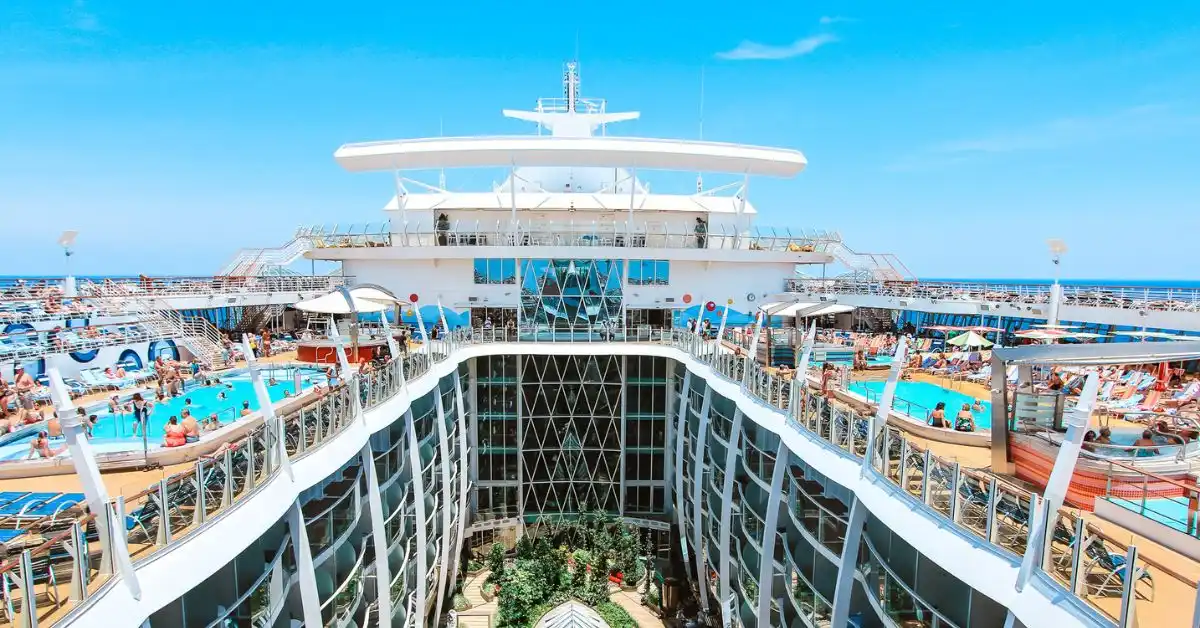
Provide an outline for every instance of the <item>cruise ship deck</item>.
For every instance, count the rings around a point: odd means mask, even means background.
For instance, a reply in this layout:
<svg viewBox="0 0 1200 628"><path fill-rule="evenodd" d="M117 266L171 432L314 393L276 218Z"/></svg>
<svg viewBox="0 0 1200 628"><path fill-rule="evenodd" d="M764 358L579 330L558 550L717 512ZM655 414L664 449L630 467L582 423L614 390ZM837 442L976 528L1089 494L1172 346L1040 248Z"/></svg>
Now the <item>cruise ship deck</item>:
<svg viewBox="0 0 1200 628"><path fill-rule="evenodd" d="M1193 443L1178 444L1179 456L1095 462L1078 439L1099 411L1096 374L1079 371L1080 391L1069 396L1035 389L1031 373L1038 364L1099 365L1200 360L1200 342L1173 337L1200 330L1200 299L1194 291L920 282L895 255L856 252L837 231L761 227L749 192L752 177L796 177L808 159L795 149L609 135L609 127L639 116L580 95L577 65L565 66L562 98L540 99L534 111L504 110L505 116L537 125L537 136L397 140L343 145L332 156L347 172L388 172L394 185L378 225L302 228L281 247L238 251L216 277L24 280L3 286L0 350L19 416L0 443L29 454L0 455L0 626L271 627L600 625L620 611L639 624L807 628L1196 627L1200 553ZM832 330L875 317L895 332L902 312L996 322L998 331L1076 321L1117 329L1171 329L1172 342L993 348L987 359L989 376L941 380L909 367L916 338L870 358L816 338L817 322ZM922 402L897 392L938 386L980 406L969 434L932 428ZM418 170L504 168L507 178L486 191L457 192L409 177ZM701 173L694 194L653 193L645 178L660 170ZM213 429L185 438L162 423L169 406L218 419ZM309 323L269 357L255 358L283 337L253 333L287 317ZM153 395L155 377L181 388L152 415L122 409ZM1171 497L1187 514L1165 523L1146 514L1146 499ZM339 264L334 276L296 275L287 268L300 259ZM860 364L857 382L831 380L841 355ZM1093 472L1093 493L1080 494L1074 473ZM772 326L779 315L797 320L787 331ZM732 181L706 189L705 173Z"/></svg>

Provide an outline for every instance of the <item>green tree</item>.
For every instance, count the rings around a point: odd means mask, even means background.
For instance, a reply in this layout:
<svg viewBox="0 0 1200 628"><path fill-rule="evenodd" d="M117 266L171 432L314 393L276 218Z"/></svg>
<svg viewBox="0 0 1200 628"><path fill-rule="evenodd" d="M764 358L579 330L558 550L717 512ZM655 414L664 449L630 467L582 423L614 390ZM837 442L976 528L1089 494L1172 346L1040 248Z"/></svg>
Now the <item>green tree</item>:
<svg viewBox="0 0 1200 628"><path fill-rule="evenodd" d="M502 543L497 542L493 544L487 558L487 568L491 571L486 582L490 584L499 582L503 579L506 554L505 549Z"/></svg>
<svg viewBox="0 0 1200 628"><path fill-rule="evenodd" d="M534 607L543 602L543 587L537 582L535 575L523 569L518 565L506 578L501 587L498 603L498 624L503 627L510 627L523 626L530 620L529 613Z"/></svg>

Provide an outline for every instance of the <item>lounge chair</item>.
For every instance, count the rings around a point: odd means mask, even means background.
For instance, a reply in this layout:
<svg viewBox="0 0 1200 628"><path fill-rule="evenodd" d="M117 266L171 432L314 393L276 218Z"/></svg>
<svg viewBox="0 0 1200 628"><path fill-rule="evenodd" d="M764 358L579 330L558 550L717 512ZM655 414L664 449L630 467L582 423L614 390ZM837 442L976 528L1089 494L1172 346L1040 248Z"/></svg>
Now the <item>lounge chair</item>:
<svg viewBox="0 0 1200 628"><path fill-rule="evenodd" d="M49 500L25 509L16 516L23 518L32 518L39 519L47 517L56 517L60 513L70 509L84 501L85 497L84 493L63 493Z"/></svg>
<svg viewBox="0 0 1200 628"><path fill-rule="evenodd" d="M59 492L36 492L34 493L29 493L0 507L0 517L16 517L21 516L27 511L41 506L45 503L59 496Z"/></svg>
<svg viewBox="0 0 1200 628"><path fill-rule="evenodd" d="M1089 586L1094 588L1094 595L1122 594L1127 576L1128 568L1125 555L1110 553L1098 539L1094 539L1085 550L1089 560L1084 569L1084 573ZM1135 585L1144 581L1148 583L1150 590L1147 600L1153 601L1154 591L1154 584L1152 576L1147 569L1134 567L1137 578ZM1089 584L1093 575L1098 576L1101 581L1098 585Z"/></svg>

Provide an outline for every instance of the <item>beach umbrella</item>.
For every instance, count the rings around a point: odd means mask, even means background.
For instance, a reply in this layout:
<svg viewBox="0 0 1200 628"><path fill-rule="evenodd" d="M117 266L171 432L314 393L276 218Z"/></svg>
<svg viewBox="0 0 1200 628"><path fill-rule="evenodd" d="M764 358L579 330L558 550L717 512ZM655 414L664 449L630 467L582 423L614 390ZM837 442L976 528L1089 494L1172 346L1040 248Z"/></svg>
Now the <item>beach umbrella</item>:
<svg viewBox="0 0 1200 628"><path fill-rule="evenodd" d="M1166 391L1170 382L1171 376L1171 370L1168 362L1161 362L1157 370L1154 388L1157 391Z"/></svg>
<svg viewBox="0 0 1200 628"><path fill-rule="evenodd" d="M1079 325L1069 324L1063 324L1060 323L1056 324L1038 324L1032 325L1032 327L1050 330L1058 329L1059 330L1071 329L1079 327Z"/></svg>
<svg viewBox="0 0 1200 628"><path fill-rule="evenodd" d="M947 344L960 347L980 347L985 348L990 347L994 344L974 331L969 331L956 337L946 342Z"/></svg>
<svg viewBox="0 0 1200 628"><path fill-rule="evenodd" d="M1044 340L1053 340L1074 337L1073 335L1065 331L1057 329L1037 329L1035 330L1026 330L1014 333L1014 336L1025 339Z"/></svg>

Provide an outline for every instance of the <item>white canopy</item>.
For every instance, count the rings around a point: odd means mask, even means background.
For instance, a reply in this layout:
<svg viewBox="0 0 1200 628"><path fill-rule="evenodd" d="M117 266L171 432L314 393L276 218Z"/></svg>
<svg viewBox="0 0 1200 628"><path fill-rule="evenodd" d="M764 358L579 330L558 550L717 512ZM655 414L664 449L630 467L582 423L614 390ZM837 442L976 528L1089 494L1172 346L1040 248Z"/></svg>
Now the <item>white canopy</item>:
<svg viewBox="0 0 1200 628"><path fill-rule="evenodd" d="M528 166L562 166L627 168L685 171L718 172L785 177L797 175L808 164L803 154L796 150L725 143L664 139L616 137L489 136L458 138L429 138L346 144L335 152L335 159L346 169L354 172L388 170Z"/></svg>
<svg viewBox="0 0 1200 628"><path fill-rule="evenodd" d="M844 313L853 311L856 307L836 303L824 304L817 302L798 303L790 304L777 302L765 304L760 308L772 316L789 317L794 317L798 314L803 317L808 317Z"/></svg>
<svg viewBox="0 0 1200 628"><path fill-rule="evenodd" d="M386 311L392 308L394 303L399 302L395 297L378 288L360 287L349 290L354 309L352 310L341 291L335 291L325 295L296 303L295 308L307 312L323 314L349 314L355 311L359 313L370 313Z"/></svg>

